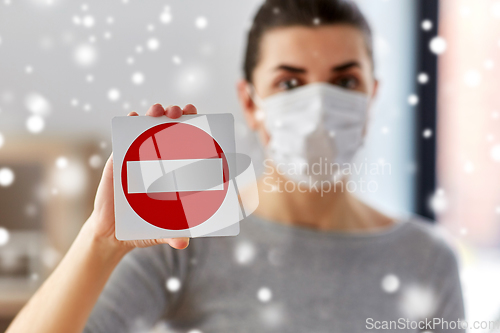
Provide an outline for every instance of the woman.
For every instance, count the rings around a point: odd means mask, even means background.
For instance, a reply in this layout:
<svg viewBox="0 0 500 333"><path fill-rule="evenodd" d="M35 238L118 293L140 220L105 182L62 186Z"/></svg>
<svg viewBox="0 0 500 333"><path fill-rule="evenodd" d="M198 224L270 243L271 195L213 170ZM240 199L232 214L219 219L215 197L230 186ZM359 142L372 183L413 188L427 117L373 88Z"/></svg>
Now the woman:
<svg viewBox="0 0 500 333"><path fill-rule="evenodd" d="M357 7L351 2L336 0L268 0L260 9L250 30L244 68L245 78L238 83L238 93L249 127L257 132L268 155L265 174L259 181L259 206L254 215L242 222L239 237L194 239L188 247L189 239L168 239L149 241L121 242L114 238L112 159L106 164L96 198L94 211L60 265L16 318L8 332L142 332L163 319L171 332L359 332L376 329L415 332L422 331L445 332L447 326L426 327L420 320L428 317L454 323L464 316L456 259L448 246L424 223L416 218L392 219L364 204L342 188L345 183L344 169L362 142L369 104L377 92L377 82L374 77L370 28ZM147 116L177 118L184 114L196 114L194 105L164 107L157 104L148 109ZM314 173L313 164L326 161L335 167Z"/></svg>

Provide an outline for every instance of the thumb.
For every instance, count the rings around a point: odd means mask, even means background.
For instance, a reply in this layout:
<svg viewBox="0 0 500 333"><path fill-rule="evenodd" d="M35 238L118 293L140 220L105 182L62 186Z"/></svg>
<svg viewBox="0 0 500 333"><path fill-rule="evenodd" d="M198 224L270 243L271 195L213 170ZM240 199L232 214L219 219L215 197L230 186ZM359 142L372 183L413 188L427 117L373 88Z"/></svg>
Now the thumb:
<svg viewBox="0 0 500 333"><path fill-rule="evenodd" d="M189 238L183 237L181 238L173 238L163 239L159 239L158 242L164 244L169 244L172 248L179 249L184 249L188 247L189 243Z"/></svg>

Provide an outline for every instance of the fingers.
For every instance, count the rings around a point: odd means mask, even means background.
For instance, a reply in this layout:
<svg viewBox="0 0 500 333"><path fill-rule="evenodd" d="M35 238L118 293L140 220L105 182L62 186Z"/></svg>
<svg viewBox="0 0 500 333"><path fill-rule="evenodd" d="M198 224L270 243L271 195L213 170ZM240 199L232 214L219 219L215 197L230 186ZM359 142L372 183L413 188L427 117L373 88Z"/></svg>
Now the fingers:
<svg viewBox="0 0 500 333"><path fill-rule="evenodd" d="M163 108L161 104L156 104L152 106L149 109L146 113L147 116L158 117L162 116L165 114L165 110Z"/></svg>
<svg viewBox="0 0 500 333"><path fill-rule="evenodd" d="M183 113L181 108L178 106L174 105L172 106L168 106L165 111L165 115L170 118L174 119L179 118L182 114Z"/></svg>
<svg viewBox="0 0 500 333"><path fill-rule="evenodd" d="M197 110L195 106L191 104L187 104L182 110L179 106L175 105L168 106L165 110L161 104L155 104L149 108L149 109L146 113L147 116L158 117L165 115L172 119L176 119L183 115L190 115L197 114ZM128 116L137 116L137 112L131 112Z"/></svg>
<svg viewBox="0 0 500 333"><path fill-rule="evenodd" d="M184 249L188 247L189 243L189 238L185 238L174 238L166 239L166 243L170 245L172 247L176 249Z"/></svg>
<svg viewBox="0 0 500 333"><path fill-rule="evenodd" d="M137 112L131 112L126 116L139 116Z"/></svg>
<svg viewBox="0 0 500 333"><path fill-rule="evenodd" d="M197 110L195 106L191 104L187 104L184 108L183 110L183 114L186 115L193 114L197 114Z"/></svg>

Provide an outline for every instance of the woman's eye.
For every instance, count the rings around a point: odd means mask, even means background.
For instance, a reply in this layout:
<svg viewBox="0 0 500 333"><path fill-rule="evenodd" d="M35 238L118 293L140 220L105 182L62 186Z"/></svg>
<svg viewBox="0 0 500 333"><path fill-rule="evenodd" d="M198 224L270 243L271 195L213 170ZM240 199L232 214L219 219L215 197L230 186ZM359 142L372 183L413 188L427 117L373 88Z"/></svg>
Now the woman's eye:
<svg viewBox="0 0 500 333"><path fill-rule="evenodd" d="M338 80L337 80L335 84L343 88L348 89L356 89L359 83L357 79L353 77L345 77Z"/></svg>
<svg viewBox="0 0 500 333"><path fill-rule="evenodd" d="M284 80L280 82L279 83L279 88L283 90L290 90L299 86L299 81L296 79L291 79L287 80Z"/></svg>

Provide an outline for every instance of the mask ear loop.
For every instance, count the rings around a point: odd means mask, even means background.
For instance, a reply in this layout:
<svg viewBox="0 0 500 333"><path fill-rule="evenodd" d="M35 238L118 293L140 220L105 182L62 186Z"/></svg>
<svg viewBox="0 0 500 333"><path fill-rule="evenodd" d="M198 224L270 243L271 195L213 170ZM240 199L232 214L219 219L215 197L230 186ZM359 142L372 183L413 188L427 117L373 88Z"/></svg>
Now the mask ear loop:
<svg viewBox="0 0 500 333"><path fill-rule="evenodd" d="M256 105L257 109L254 116L255 120L259 122L263 122L265 118L265 114L263 109L263 101L257 93L255 87L250 81L246 87L246 89L248 94L253 103Z"/></svg>

